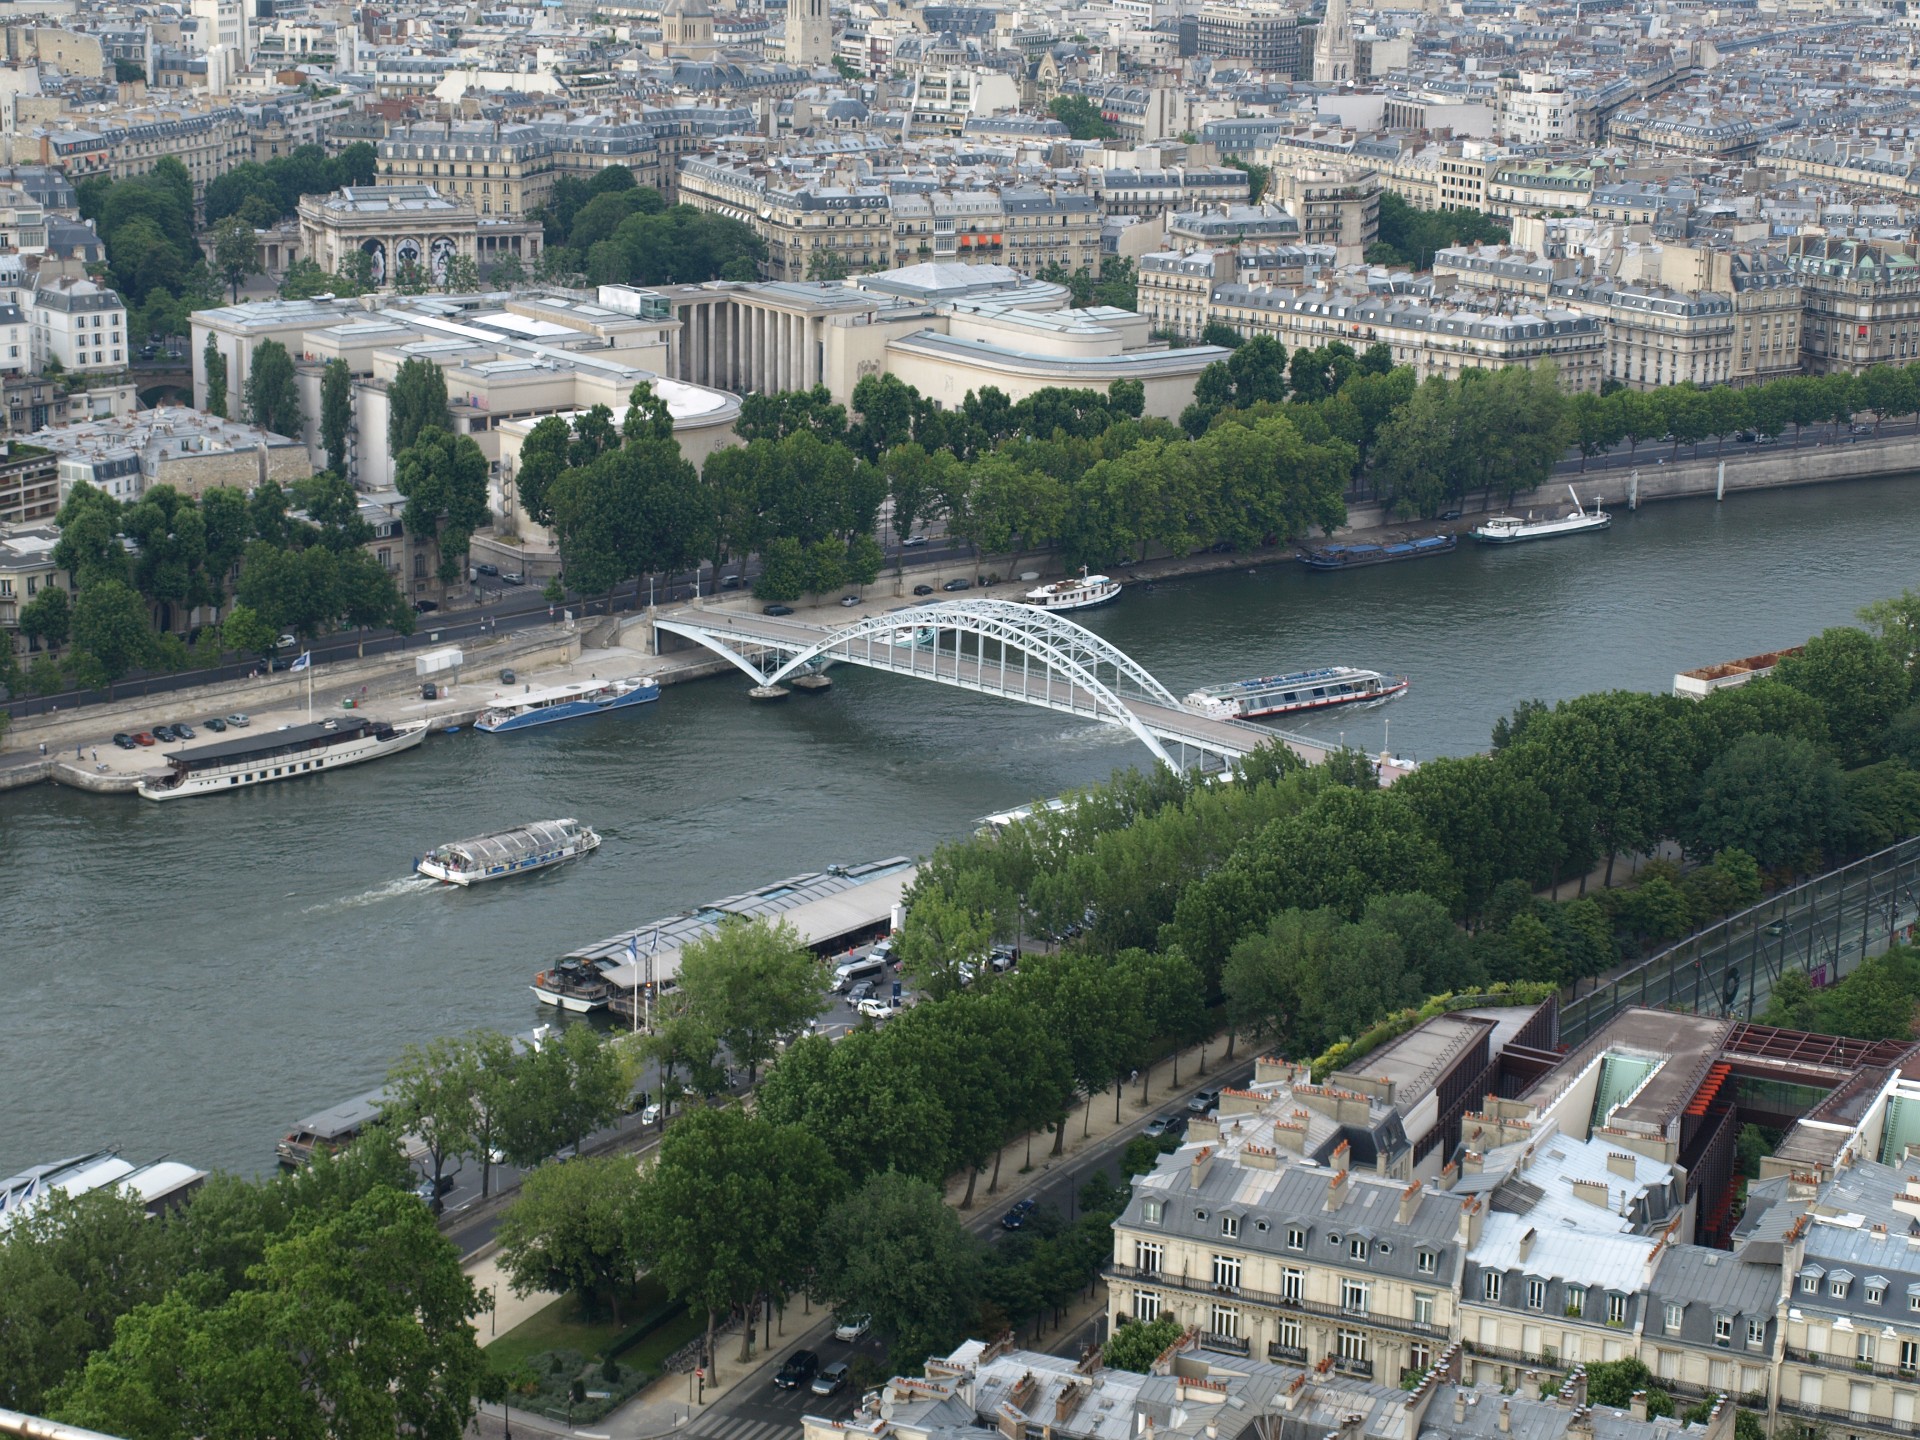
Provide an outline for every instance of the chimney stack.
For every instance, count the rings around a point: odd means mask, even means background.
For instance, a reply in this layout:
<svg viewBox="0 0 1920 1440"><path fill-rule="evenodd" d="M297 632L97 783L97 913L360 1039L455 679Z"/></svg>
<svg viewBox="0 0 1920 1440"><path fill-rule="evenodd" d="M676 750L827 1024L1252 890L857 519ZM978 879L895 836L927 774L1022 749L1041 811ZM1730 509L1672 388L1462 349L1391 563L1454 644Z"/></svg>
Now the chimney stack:
<svg viewBox="0 0 1920 1440"><path fill-rule="evenodd" d="M1453 1419L1456 1424L1464 1424L1466 1417L1466 1397L1464 1389L1456 1385L1454 1393L1453 1408Z"/></svg>
<svg viewBox="0 0 1920 1440"><path fill-rule="evenodd" d="M1342 1170L1328 1181L1325 1209L1329 1212L1337 1211L1345 1201L1349 1189L1350 1172Z"/></svg>
<svg viewBox="0 0 1920 1440"><path fill-rule="evenodd" d="M1633 1393L1630 1400L1630 1413L1633 1419L1643 1422L1647 1420L1648 1404L1647 1391L1639 1390Z"/></svg>
<svg viewBox="0 0 1920 1440"><path fill-rule="evenodd" d="M1511 1400L1503 1397L1497 1417L1498 1430L1503 1434L1510 1434L1512 1429ZM1644 1419L1644 1414L1640 1417Z"/></svg>
<svg viewBox="0 0 1920 1440"><path fill-rule="evenodd" d="M1418 1209L1423 1189L1421 1182L1415 1180L1404 1189L1400 1198L1396 1222L1403 1227L1411 1223Z"/></svg>

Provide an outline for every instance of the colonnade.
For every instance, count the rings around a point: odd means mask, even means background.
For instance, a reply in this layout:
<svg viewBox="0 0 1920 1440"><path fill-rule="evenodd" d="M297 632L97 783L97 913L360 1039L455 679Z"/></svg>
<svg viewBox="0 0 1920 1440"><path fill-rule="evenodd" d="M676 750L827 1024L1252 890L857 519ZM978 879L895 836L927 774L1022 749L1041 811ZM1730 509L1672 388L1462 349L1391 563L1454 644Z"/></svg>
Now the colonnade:
<svg viewBox="0 0 1920 1440"><path fill-rule="evenodd" d="M676 353L669 355L669 371L683 381L738 393L784 391L809 388L821 382L820 318L748 302L729 296L687 301L676 306L682 327L673 341Z"/></svg>

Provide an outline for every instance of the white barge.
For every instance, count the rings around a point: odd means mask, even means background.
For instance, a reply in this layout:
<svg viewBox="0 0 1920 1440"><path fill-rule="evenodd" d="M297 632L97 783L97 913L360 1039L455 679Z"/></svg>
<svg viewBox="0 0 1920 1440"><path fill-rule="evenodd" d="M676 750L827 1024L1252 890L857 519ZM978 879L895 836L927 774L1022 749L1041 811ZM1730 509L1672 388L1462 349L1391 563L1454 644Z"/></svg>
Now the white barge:
<svg viewBox="0 0 1920 1440"><path fill-rule="evenodd" d="M1193 712L1214 718L1243 719L1321 710L1353 705L1372 706L1404 694L1410 683L1408 677L1384 675L1377 671L1339 666L1233 682L1204 688L1188 695L1183 703Z"/></svg>
<svg viewBox="0 0 1920 1440"><path fill-rule="evenodd" d="M428 730L425 722L394 725L360 716L294 725L176 751L167 757L168 773L141 781L137 793L143 798L156 801L217 793L328 771L410 750L420 744Z"/></svg>

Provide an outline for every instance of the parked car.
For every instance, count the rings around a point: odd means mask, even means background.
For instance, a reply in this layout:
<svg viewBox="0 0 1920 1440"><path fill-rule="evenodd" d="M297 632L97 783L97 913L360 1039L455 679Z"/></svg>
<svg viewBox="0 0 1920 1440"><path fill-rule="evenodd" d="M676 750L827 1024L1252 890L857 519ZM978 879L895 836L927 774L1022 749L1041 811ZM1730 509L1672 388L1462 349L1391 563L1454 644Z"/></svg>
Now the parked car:
<svg viewBox="0 0 1920 1440"><path fill-rule="evenodd" d="M268 663L268 672L281 672L290 670L293 662L290 658L283 656L273 656Z"/></svg>
<svg viewBox="0 0 1920 1440"><path fill-rule="evenodd" d="M154 735L148 732L142 731L134 734L133 739L138 746L151 747L156 743Z"/></svg>
<svg viewBox="0 0 1920 1440"><path fill-rule="evenodd" d="M1221 1093L1216 1089L1203 1089L1195 1094L1188 1102L1189 1111L1202 1115L1216 1106Z"/></svg>
<svg viewBox="0 0 1920 1440"><path fill-rule="evenodd" d="M964 578L957 578L947 582L941 587L944 591L957 592L971 589L973 582Z"/></svg>
<svg viewBox="0 0 1920 1440"><path fill-rule="evenodd" d="M662 1105L658 1102L650 1102L641 1109L640 1116L642 1125L655 1125L659 1123L662 1115Z"/></svg>
<svg viewBox="0 0 1920 1440"><path fill-rule="evenodd" d="M812 1394L819 1396L828 1396L837 1392L845 1386L849 1377L849 1364L844 1361L836 1361L824 1367L813 1379L810 1387Z"/></svg>
<svg viewBox="0 0 1920 1440"><path fill-rule="evenodd" d="M477 574L482 576L497 577L500 573L496 564L482 562L475 564L474 569Z"/></svg>
<svg viewBox="0 0 1920 1440"><path fill-rule="evenodd" d="M180 741L189 740L197 738L196 733L190 725L183 722L175 724L172 728L175 739Z"/></svg>
<svg viewBox="0 0 1920 1440"><path fill-rule="evenodd" d="M885 996L873 995L859 1002L855 1008L860 1015L877 1021L888 1018L900 1008L889 995Z"/></svg>
<svg viewBox="0 0 1920 1440"><path fill-rule="evenodd" d="M834 1329L834 1339L846 1343L855 1342L867 1333L871 1323L871 1316L864 1314L842 1318Z"/></svg>
<svg viewBox="0 0 1920 1440"><path fill-rule="evenodd" d="M113 735L113 744L121 749L131 750L135 748L135 741L130 734L122 732Z"/></svg>
<svg viewBox="0 0 1920 1440"><path fill-rule="evenodd" d="M934 587L927 584L919 584L914 587L912 592L915 596L919 597L932 596L935 592Z"/></svg>
<svg viewBox="0 0 1920 1440"><path fill-rule="evenodd" d="M504 572L499 577L504 585L511 586L523 586L526 582L524 574L520 572Z"/></svg>
<svg viewBox="0 0 1920 1440"><path fill-rule="evenodd" d="M416 613L427 613L435 611L439 608L437 603L430 600L417 600L413 603Z"/></svg>
<svg viewBox="0 0 1920 1440"><path fill-rule="evenodd" d="M1143 1133L1150 1138L1157 1138L1167 1135L1183 1135L1187 1127L1187 1117L1179 1114L1170 1114L1157 1117L1149 1122Z"/></svg>
<svg viewBox="0 0 1920 1440"><path fill-rule="evenodd" d="M164 743L172 743L176 738L173 726L163 724L154 726L151 732L155 740Z"/></svg>
<svg viewBox="0 0 1920 1440"><path fill-rule="evenodd" d="M1017 1201L1003 1216L1000 1223L1003 1228L1009 1230L1019 1230L1025 1225L1035 1209L1036 1203L1032 1198Z"/></svg>
<svg viewBox="0 0 1920 1440"><path fill-rule="evenodd" d="M744 585L744 577L736 574L724 577L719 584L719 589L723 591L737 590Z"/></svg>
<svg viewBox="0 0 1920 1440"><path fill-rule="evenodd" d="M231 727L238 728L247 728L250 724L250 718L245 713L233 713L226 716L226 724Z"/></svg>
<svg viewBox="0 0 1920 1440"><path fill-rule="evenodd" d="M435 700L439 698L439 692L438 685L434 682L424 682L421 687L421 697L426 700Z"/></svg>
<svg viewBox="0 0 1920 1440"><path fill-rule="evenodd" d="M848 992L848 1003L857 1007L861 1003L873 997L876 993L876 986L873 980L864 980L855 984Z"/></svg>
<svg viewBox="0 0 1920 1440"><path fill-rule="evenodd" d="M916 548L930 545L930 537L925 535L915 535L910 537L903 542L903 548Z"/></svg>
<svg viewBox="0 0 1920 1440"><path fill-rule="evenodd" d="M989 953L989 962L996 973L1003 973L1017 966L1020 956L1019 949L1006 945L995 945Z"/></svg>
<svg viewBox="0 0 1920 1440"><path fill-rule="evenodd" d="M763 614L770 616L786 616L795 613L792 607L777 603L763 606Z"/></svg>
<svg viewBox="0 0 1920 1440"><path fill-rule="evenodd" d="M839 603L844 608L851 608L857 606L860 602L859 597L854 595L843 596Z"/></svg>
<svg viewBox="0 0 1920 1440"><path fill-rule="evenodd" d="M813 1351L803 1349L793 1353L782 1366L775 1378L775 1385L784 1389L794 1389L810 1383L818 1369L818 1357Z"/></svg>
<svg viewBox="0 0 1920 1440"><path fill-rule="evenodd" d="M227 721L218 716L205 718L202 723L210 731L216 733L224 732L227 728Z"/></svg>

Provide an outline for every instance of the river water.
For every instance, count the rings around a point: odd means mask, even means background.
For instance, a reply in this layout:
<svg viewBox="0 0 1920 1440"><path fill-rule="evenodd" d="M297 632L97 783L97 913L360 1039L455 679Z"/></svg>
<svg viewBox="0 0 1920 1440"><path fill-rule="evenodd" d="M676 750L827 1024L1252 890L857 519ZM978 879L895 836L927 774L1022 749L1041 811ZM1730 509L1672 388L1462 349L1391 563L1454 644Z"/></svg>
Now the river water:
<svg viewBox="0 0 1920 1440"><path fill-rule="evenodd" d="M643 711L497 738L464 731L378 766L191 803L159 806L47 786L0 795L0 1173L106 1145L251 1173L271 1166L273 1142L291 1121L377 1083L405 1043L482 1024L520 1030L543 1018L526 982L549 957L659 916L833 862L923 853L980 815L1099 778L1146 755L1126 733L947 688L840 667L831 694L751 707L737 675L672 688ZM1920 532L1920 483L1892 481L1653 505L1601 534L1325 576L1283 566L1166 582L1085 618L1180 695L1198 685L1317 664L1349 663L1412 675L1411 692L1387 708L1298 726L1370 748L1423 757L1484 748L1492 721L1524 697L1561 698L1600 688L1666 689L1675 670L1772 649L1851 618L1858 605L1920 583L1911 537ZM584 817L607 837L595 857L518 882L453 894L409 878L409 859L436 842L558 814Z"/></svg>

